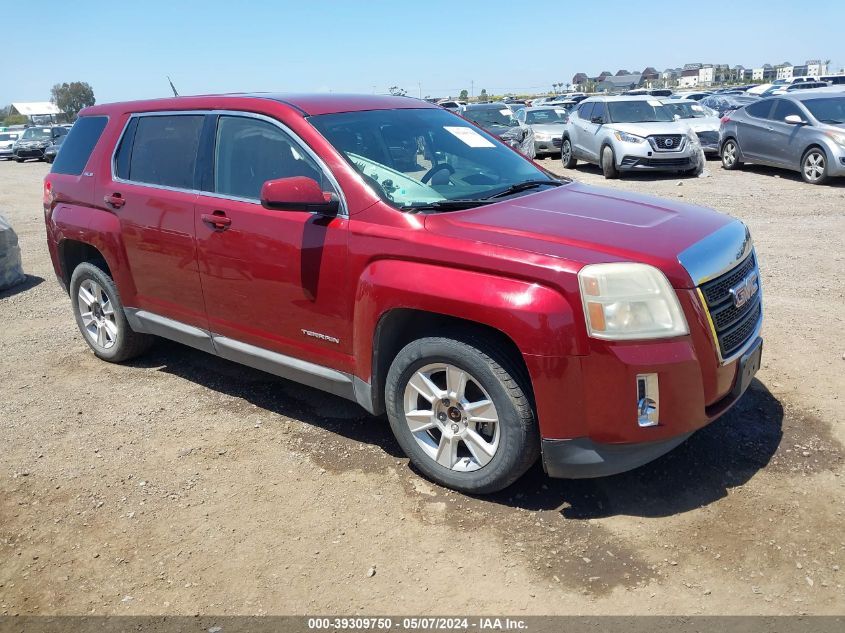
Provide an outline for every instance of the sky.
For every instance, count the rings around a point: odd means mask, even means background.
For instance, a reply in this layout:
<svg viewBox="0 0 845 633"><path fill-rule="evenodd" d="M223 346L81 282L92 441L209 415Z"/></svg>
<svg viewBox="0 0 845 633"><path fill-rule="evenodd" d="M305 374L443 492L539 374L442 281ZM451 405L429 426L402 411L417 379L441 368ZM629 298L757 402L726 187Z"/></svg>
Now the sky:
<svg viewBox="0 0 845 633"><path fill-rule="evenodd" d="M787 61L797 64L811 58L832 59L831 71L845 66L845 41L842 36L845 8L843 0L818 0L811 5L786 1L657 0L578 2L535 0L371 0L367 1L285 0L137 0L128 3L111 0L40 0L36 2L5 2L0 21L21 32L3 28L7 38L21 38L31 46L6 46L0 61L0 106L19 101L46 101L55 82L88 81L98 102L169 96L168 74L182 95L241 91L386 93L391 86L403 87L410 96L457 96L462 89L491 93L544 93L556 82L569 82L577 71L594 76L605 70L677 67L689 62L740 64L747 67Z"/></svg>

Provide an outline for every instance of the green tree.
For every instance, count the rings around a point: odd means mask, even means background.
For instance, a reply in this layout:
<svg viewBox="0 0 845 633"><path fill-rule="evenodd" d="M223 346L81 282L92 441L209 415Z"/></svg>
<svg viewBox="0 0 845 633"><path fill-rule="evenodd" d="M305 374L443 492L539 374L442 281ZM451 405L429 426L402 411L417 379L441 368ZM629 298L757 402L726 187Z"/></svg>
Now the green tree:
<svg viewBox="0 0 845 633"><path fill-rule="evenodd" d="M51 101L72 120L76 118L79 111L85 107L94 105L95 101L93 90L89 84L85 82L71 82L71 83L55 84L51 90Z"/></svg>
<svg viewBox="0 0 845 633"><path fill-rule="evenodd" d="M482 88L479 95L479 100L481 101L485 101L489 98L488 97L486 89Z"/></svg>
<svg viewBox="0 0 845 633"><path fill-rule="evenodd" d="M459 100L463 101L467 101L469 97L468 92L465 88L463 91L462 89L459 96Z"/></svg>
<svg viewBox="0 0 845 633"><path fill-rule="evenodd" d="M407 92L403 89L397 86L393 86L389 88L389 93L394 96L406 96Z"/></svg>

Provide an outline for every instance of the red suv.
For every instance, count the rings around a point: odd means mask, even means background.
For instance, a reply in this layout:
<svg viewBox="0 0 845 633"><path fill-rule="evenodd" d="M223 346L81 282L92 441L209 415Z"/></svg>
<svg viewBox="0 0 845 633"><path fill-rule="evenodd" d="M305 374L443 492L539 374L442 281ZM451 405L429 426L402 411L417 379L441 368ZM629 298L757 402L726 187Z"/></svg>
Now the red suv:
<svg viewBox="0 0 845 633"><path fill-rule="evenodd" d="M97 357L116 363L141 354L159 336L354 400L374 415L386 413L399 443L421 472L445 486L473 493L493 492L513 483L539 456L552 477L596 477L632 469L665 453L728 409L744 393L760 363L762 310L756 256L745 225L713 211L632 194L589 187L552 176L475 125L437 106L403 97L244 94L179 98L95 106L82 111L43 185L49 251L58 277L68 291L79 328Z"/></svg>

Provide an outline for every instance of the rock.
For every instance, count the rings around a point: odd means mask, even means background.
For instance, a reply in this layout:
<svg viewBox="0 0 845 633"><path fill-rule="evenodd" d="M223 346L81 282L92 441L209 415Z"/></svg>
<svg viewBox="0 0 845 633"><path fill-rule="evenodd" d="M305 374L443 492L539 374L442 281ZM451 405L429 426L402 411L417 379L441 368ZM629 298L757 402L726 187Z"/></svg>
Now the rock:
<svg viewBox="0 0 845 633"><path fill-rule="evenodd" d="M683 186L683 181L679 181L681 180L677 181L676 186Z"/></svg>
<svg viewBox="0 0 845 633"><path fill-rule="evenodd" d="M2 215L0 215L0 291L19 284L24 281L25 277L22 267L20 250L16 233Z"/></svg>
<svg viewBox="0 0 845 633"><path fill-rule="evenodd" d="M373 566L369 568L366 575L369 578L373 577L376 573L376 569L375 566Z"/></svg>

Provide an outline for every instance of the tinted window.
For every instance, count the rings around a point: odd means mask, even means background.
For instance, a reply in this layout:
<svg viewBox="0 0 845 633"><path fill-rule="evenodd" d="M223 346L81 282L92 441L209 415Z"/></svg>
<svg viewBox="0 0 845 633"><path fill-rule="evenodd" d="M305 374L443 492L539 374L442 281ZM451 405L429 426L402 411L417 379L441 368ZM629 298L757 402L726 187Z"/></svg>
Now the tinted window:
<svg viewBox="0 0 845 633"><path fill-rule="evenodd" d="M674 120L673 116L659 101L651 100L642 100L638 99L627 101L613 101L608 103L608 107L610 118L609 120L615 123L669 122Z"/></svg>
<svg viewBox="0 0 845 633"><path fill-rule="evenodd" d="M604 122L608 122L608 117L607 106L604 102L600 102L595 104L593 110L591 114L591 118L601 117Z"/></svg>
<svg viewBox="0 0 845 633"><path fill-rule="evenodd" d="M798 105L791 101L786 99L777 99L773 114L771 117L774 120L782 122L786 116L793 115L798 115L803 121L805 117Z"/></svg>
<svg viewBox="0 0 845 633"><path fill-rule="evenodd" d="M66 136L62 135L62 151L57 155L52 168L52 173L79 175L83 172L86 164L106 125L108 118L104 116L80 117Z"/></svg>
<svg viewBox="0 0 845 633"><path fill-rule="evenodd" d="M767 118L771 111L772 105L772 101L766 100L746 106L745 111L747 113L751 116L759 118Z"/></svg>
<svg viewBox="0 0 845 633"><path fill-rule="evenodd" d="M194 189L194 176L198 145L204 119L204 115L174 115L170 116L145 116L138 119L129 166L128 180L185 189Z"/></svg>
<svg viewBox="0 0 845 633"><path fill-rule="evenodd" d="M590 120L592 109L593 111L594 102L590 102L581 105L578 109L578 118L585 120Z"/></svg>
<svg viewBox="0 0 845 633"><path fill-rule="evenodd" d="M845 97L829 97L807 100L803 101L803 105L808 108L814 117L821 122L831 124L837 125L845 123Z"/></svg>
<svg viewBox="0 0 845 633"><path fill-rule="evenodd" d="M333 190L329 182L323 182L323 172L296 142L279 127L266 121L253 118L232 116L221 116L218 121L217 138L214 156L214 192L238 197L259 200L262 186L266 181L285 177L304 176L316 180L326 192Z"/></svg>

